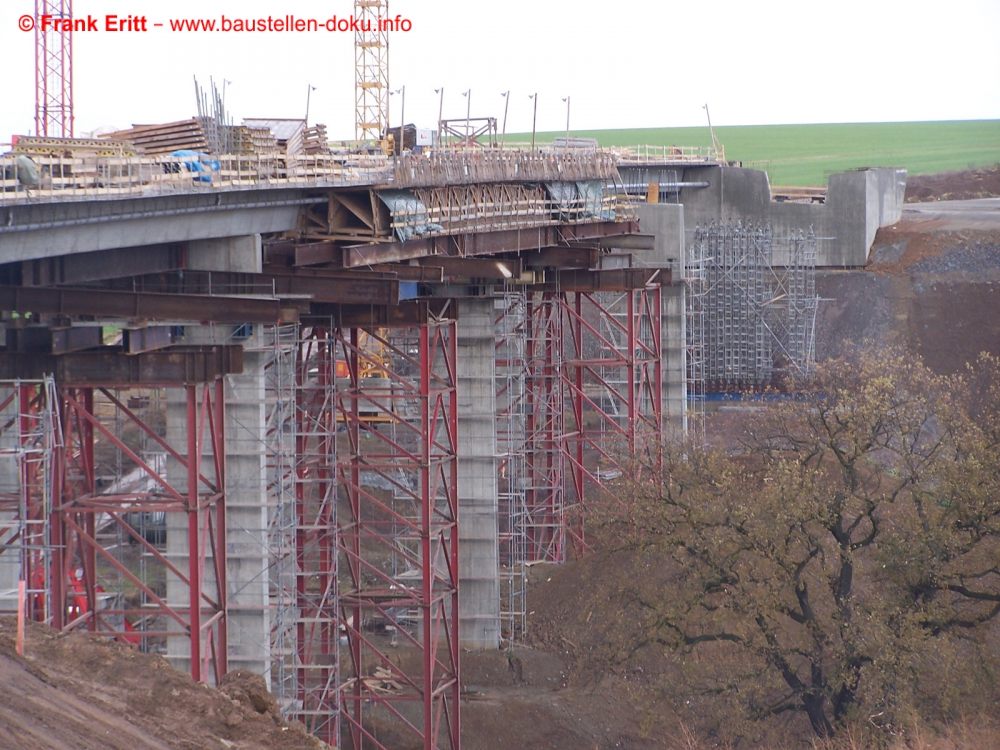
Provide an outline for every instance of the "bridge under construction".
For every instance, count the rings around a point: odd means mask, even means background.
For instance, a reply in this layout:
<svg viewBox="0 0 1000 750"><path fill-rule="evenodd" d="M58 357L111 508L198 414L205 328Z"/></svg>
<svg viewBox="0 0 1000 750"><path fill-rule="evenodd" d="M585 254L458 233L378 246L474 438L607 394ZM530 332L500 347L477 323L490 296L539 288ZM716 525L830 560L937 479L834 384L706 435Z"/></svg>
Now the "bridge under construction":
<svg viewBox="0 0 1000 750"><path fill-rule="evenodd" d="M333 747L461 748L462 650L511 648L528 628L525 570L537 562L557 563L588 553L587 508L615 500L614 483L637 450L694 430L707 391L753 389L811 366L816 268L863 266L876 229L897 219L906 173L880 169L833 176L826 191L773 196L765 174L727 163L717 142L712 148L604 149L583 141L507 146L490 117L441 122L430 148L415 128L388 129L387 36L378 26L357 38L357 143L331 150L324 127L297 120L248 120L233 126L217 93L198 92L198 118L73 139L71 70L66 69L65 36L39 36L39 70L62 80L39 85L35 136L16 139L0 166L0 612L119 640L163 657L196 680L215 685L234 668L264 675L283 712ZM68 0L38 0L54 17L66 17ZM357 15L378 14L385 2L358 0Z"/></svg>

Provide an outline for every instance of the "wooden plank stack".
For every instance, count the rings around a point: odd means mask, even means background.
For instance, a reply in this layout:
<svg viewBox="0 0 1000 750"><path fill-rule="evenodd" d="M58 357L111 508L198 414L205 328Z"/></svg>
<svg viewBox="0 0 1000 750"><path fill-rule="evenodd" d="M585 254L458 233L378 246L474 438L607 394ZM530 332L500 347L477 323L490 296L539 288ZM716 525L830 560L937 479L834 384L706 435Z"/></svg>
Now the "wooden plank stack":
<svg viewBox="0 0 1000 750"><path fill-rule="evenodd" d="M326 128L324 124L318 124L312 127L306 128L303 132L302 147L302 151L307 154L328 154L330 153Z"/></svg>
<svg viewBox="0 0 1000 750"><path fill-rule="evenodd" d="M129 129L108 134L101 137L108 140L131 142L134 146L137 153L141 155L158 155L167 154L183 149L205 152L209 151L208 137L197 117L191 119L156 125L136 125Z"/></svg>

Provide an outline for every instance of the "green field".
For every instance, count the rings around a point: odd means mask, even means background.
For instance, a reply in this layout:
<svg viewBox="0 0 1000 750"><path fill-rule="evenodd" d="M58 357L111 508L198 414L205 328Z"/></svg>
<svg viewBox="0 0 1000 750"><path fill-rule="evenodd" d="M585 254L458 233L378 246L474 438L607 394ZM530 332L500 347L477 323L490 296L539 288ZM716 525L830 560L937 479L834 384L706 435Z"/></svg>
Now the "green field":
<svg viewBox="0 0 1000 750"><path fill-rule="evenodd" d="M715 127L716 135L724 147L727 160L741 160L744 165L767 170L772 185L825 185L829 174L863 166L898 166L907 168L911 174L924 174L1000 163L1000 120L973 121L746 126ZM698 128L672 128L584 131L571 131L571 137L594 138L603 146L653 145L710 146L711 140L707 126ZM550 142L564 133L540 133L537 140ZM530 141L529 134L508 135L507 140Z"/></svg>

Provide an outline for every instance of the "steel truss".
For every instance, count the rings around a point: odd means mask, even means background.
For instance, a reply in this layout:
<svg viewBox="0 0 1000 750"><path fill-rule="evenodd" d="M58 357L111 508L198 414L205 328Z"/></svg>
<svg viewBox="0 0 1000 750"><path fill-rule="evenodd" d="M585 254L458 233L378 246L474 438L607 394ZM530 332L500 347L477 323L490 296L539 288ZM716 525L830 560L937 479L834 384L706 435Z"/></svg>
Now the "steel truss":
<svg viewBox="0 0 1000 750"><path fill-rule="evenodd" d="M73 94L72 31L65 22L73 19L73 0L35 0L35 69L36 91L35 114L35 132L37 136L52 138L72 138L74 133ZM41 23L44 15L60 23Z"/></svg>
<svg viewBox="0 0 1000 750"><path fill-rule="evenodd" d="M388 62L389 40L388 28L385 24L388 19L388 0L354 0L354 17L359 27L355 34L355 54L356 76L355 87L356 109L356 140L361 141L379 141L388 137L389 111L389 71Z"/></svg>
<svg viewBox="0 0 1000 750"><path fill-rule="evenodd" d="M526 523L526 562L564 562L566 557L564 433L565 407L565 383L561 373L564 349L563 312L565 305L560 292L527 292L525 319L525 473L524 496Z"/></svg>
<svg viewBox="0 0 1000 750"><path fill-rule="evenodd" d="M561 371L569 403L569 419L563 441L572 494L567 499L567 528L578 554L588 551L584 529L584 517L587 506L612 501L614 496L607 483L622 474L621 459L633 456L645 440L659 441L663 431L662 405L661 290L659 285L621 292L577 293L561 297L566 324L567 355L563 360Z"/></svg>
<svg viewBox="0 0 1000 750"><path fill-rule="evenodd" d="M154 425L147 423L123 400L121 392L93 384L61 387L58 392L58 421L63 443L55 448L50 532L53 558L50 577L52 626L65 630L84 629L132 642L148 639L184 638L190 646L190 675L197 681L220 680L227 670L225 415L223 379L183 387L186 420L183 426L184 445L171 445ZM106 536L108 529L140 546L143 553L175 577L188 594L184 603L172 602L110 552L98 538L99 529ZM125 518L157 513L186 515L187 551L182 558L168 556ZM98 439L135 464L144 481L126 485L118 480L105 492L100 485L95 448ZM108 428L108 421L127 424L179 464L186 482L182 485L168 481L144 451L137 452L124 441L121 429ZM140 593L139 605L106 588L102 582L113 576L129 581ZM140 405L147 396L136 396L127 403Z"/></svg>
<svg viewBox="0 0 1000 750"><path fill-rule="evenodd" d="M0 613L13 614L17 612L18 580L26 583L26 617L44 622L49 621L49 576L52 554L49 538L49 519L51 506L52 456L61 439L54 415L56 400L53 381L49 378L39 381L0 381L0 513Z"/></svg>
<svg viewBox="0 0 1000 750"><path fill-rule="evenodd" d="M390 337L381 329L342 328L334 332L340 360L346 362L347 378L336 394L337 418L344 426L346 451L338 456L337 474L345 495L350 516L341 520L339 544L347 575L341 586L342 623L347 635L348 663L341 688L342 712L354 749L395 747L400 733L424 749L460 747L459 696L457 426L456 363L456 321L444 316L429 315L424 324L395 329ZM361 378L364 370L382 372L385 377ZM401 646L392 659L386 651L391 642Z"/></svg>
<svg viewBox="0 0 1000 750"><path fill-rule="evenodd" d="M633 455L646 439L659 440L663 429L662 402L661 293L658 284L622 292L592 293L529 292L525 317L525 458L526 553L528 561L564 562L567 533L578 555L587 551L582 518L588 504L607 501L613 496L606 483L621 474L621 457Z"/></svg>

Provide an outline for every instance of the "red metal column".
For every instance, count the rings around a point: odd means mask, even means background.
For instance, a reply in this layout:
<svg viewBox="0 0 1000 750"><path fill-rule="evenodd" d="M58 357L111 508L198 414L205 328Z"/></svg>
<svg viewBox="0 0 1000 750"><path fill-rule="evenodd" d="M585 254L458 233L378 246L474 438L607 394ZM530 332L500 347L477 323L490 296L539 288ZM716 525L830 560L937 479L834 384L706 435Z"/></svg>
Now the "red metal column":
<svg viewBox="0 0 1000 750"><path fill-rule="evenodd" d="M347 429L348 453L338 459L338 477L345 490L352 516L340 523L340 547L351 580L341 597L350 655L350 674L346 674L341 693L353 749L398 747L401 742L426 749L460 748L458 615L457 376L456 326L454 319L431 317L426 323L395 331L392 337L374 329L338 331L338 341L351 381L337 392L338 416ZM378 373L376 377L362 378L362 371Z"/></svg>
<svg viewBox="0 0 1000 750"><path fill-rule="evenodd" d="M338 592L336 521L334 378L334 356L332 334L330 328L317 326L309 329L300 343L296 369L295 443L296 457L295 497L296 509L295 579L297 616L295 654L296 691L300 707L294 714L319 738L333 746L339 743L337 598Z"/></svg>
<svg viewBox="0 0 1000 750"><path fill-rule="evenodd" d="M53 479L51 534L53 553L51 592L53 624L66 631L81 627L136 644L144 637L186 637L190 644L190 671L193 679L205 681L211 672L219 680L227 670L226 648L227 608L226 600L225 451L223 386L221 380L211 384L185 386L185 457L124 404L114 392L99 385L61 388L59 401L62 444L56 451L58 461ZM97 537L96 516L107 517L123 536L134 540L151 561L174 574L190 590L186 607L167 603L149 584L103 547ZM163 552L137 532L124 518L124 514L147 512L185 513L187 518L188 572L182 572ZM187 471L187 489L182 492L107 427L95 412L95 389L102 395L103 407L144 433ZM154 489L130 492L120 487L99 493L95 473L95 444L104 441L141 470ZM131 582L147 599L147 606L136 608L102 587L100 564ZM210 479L201 468L206 432L212 446L214 472ZM210 558L214 571L214 592L205 590L205 569ZM140 637L135 624L140 621L159 621L160 629L143 629ZM165 629L166 621L173 620L181 629Z"/></svg>

